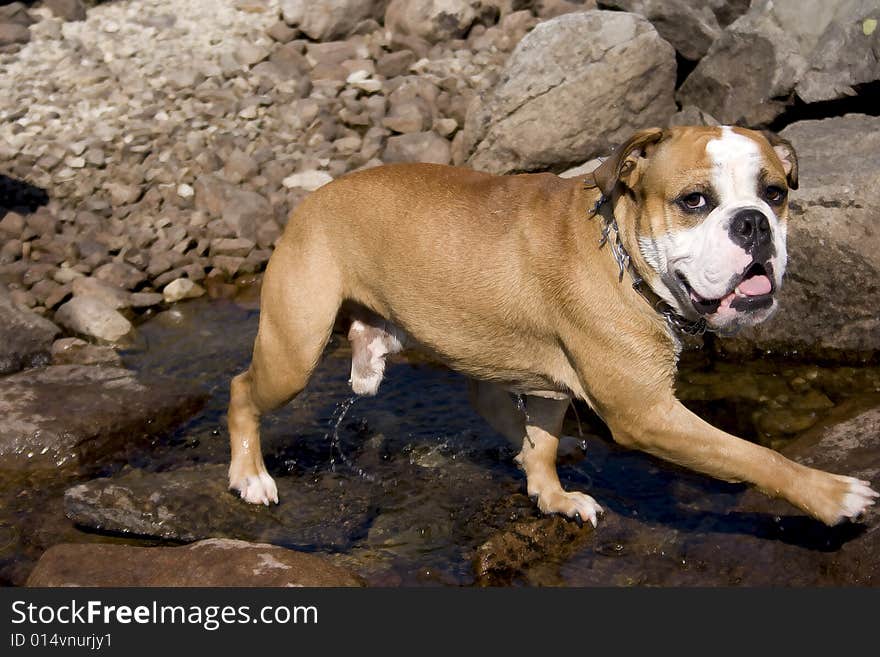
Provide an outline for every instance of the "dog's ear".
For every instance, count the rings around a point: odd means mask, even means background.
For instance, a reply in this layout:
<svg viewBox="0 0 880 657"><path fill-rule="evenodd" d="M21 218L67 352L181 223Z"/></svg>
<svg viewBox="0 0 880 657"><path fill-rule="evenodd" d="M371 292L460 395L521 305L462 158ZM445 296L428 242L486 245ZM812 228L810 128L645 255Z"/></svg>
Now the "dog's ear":
<svg viewBox="0 0 880 657"><path fill-rule="evenodd" d="M633 155L644 156L645 147L659 141L663 136L663 130L659 128L649 128L637 132L618 148L598 167L592 173L593 183L606 197L610 195L621 176L625 175L636 164L629 158Z"/></svg>
<svg viewBox="0 0 880 657"><path fill-rule="evenodd" d="M798 189L798 162L796 153L794 148L789 141L770 131L765 130L761 132L768 141L779 158L786 174L788 185L791 189Z"/></svg>

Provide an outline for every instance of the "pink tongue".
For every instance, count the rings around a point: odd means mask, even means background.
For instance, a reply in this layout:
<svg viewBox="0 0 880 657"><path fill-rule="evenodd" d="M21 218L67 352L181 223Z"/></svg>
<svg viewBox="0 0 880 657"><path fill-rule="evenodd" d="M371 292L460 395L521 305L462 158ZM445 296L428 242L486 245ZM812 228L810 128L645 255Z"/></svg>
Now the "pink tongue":
<svg viewBox="0 0 880 657"><path fill-rule="evenodd" d="M739 291L746 296L757 296L770 293L772 288L771 283L768 277L764 275L760 275L752 277L741 282L738 287Z"/></svg>

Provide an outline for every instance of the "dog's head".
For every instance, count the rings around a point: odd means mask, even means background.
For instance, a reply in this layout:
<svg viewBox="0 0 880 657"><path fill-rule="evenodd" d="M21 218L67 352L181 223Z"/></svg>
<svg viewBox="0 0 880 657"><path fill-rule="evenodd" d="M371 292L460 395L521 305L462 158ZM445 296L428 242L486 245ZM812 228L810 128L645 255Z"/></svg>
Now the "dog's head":
<svg viewBox="0 0 880 657"><path fill-rule="evenodd" d="M664 129L649 129L637 133L594 171L595 182L605 196L613 199L615 215L624 237L629 237L629 249L638 248L642 274L654 291L684 317L695 319L701 317L715 330L729 332L764 321L774 312L787 261L786 234L789 189L797 189L798 165L793 146L775 135L734 127L679 127Z"/></svg>

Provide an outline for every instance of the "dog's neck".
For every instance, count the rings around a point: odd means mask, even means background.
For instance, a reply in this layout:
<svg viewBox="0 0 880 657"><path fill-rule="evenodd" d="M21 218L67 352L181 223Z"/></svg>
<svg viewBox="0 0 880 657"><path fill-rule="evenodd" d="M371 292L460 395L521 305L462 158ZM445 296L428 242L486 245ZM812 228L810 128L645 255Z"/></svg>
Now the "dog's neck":
<svg viewBox="0 0 880 657"><path fill-rule="evenodd" d="M600 248L607 248L618 266L620 283L628 275L631 279L633 289L658 313L664 316L670 327L676 331L690 335L700 335L710 330L704 318L690 319L686 318L658 294L654 290L642 272L647 272L648 265L638 249L636 236L629 234L619 226L614 213L614 203L597 190L598 196L589 212L590 216L602 221L601 231Z"/></svg>

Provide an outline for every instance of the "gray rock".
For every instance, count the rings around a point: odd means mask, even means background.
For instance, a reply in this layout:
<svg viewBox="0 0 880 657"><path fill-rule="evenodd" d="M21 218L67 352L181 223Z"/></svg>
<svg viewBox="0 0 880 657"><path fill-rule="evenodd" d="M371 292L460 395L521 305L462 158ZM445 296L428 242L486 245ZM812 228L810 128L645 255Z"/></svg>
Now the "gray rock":
<svg viewBox="0 0 880 657"><path fill-rule="evenodd" d="M99 341L116 344L129 343L133 338L135 329L129 321L117 311L96 297L88 296L76 296L56 310L55 319L59 324L75 334Z"/></svg>
<svg viewBox="0 0 880 657"><path fill-rule="evenodd" d="M621 12L590 11L565 15L540 24L523 39L511 55L497 85L472 103L464 126L463 148L469 155L468 164L477 169L497 173L548 168L561 170L608 151L613 144L621 143L637 129L662 124L676 111L672 96L675 82L675 61L673 49L644 18Z"/></svg>
<svg viewBox="0 0 880 657"><path fill-rule="evenodd" d="M16 23L27 27L35 22L29 13L24 3L20 2L12 2L8 4L0 6L0 23Z"/></svg>
<svg viewBox="0 0 880 657"><path fill-rule="evenodd" d="M677 97L679 103L696 105L727 124L767 125L794 101L793 90L806 102L840 98L853 94L852 86L880 78L880 62L870 54L878 49L878 32L866 33L869 22L876 13L876 3L869 0L756 0L748 11L726 29L680 88Z"/></svg>
<svg viewBox="0 0 880 657"><path fill-rule="evenodd" d="M721 35L721 27L711 7L707 4L696 4L687 0L599 0L599 7L621 10L641 15L649 20L661 36L669 42L682 57L691 60L699 60L708 50L711 45Z"/></svg>
<svg viewBox="0 0 880 657"><path fill-rule="evenodd" d="M96 278L88 277L79 277L72 281L72 289L74 296L91 297L97 299L107 306L115 310L131 307L131 295L128 291Z"/></svg>
<svg viewBox="0 0 880 657"><path fill-rule="evenodd" d="M133 266L123 262L113 261L100 266L93 272L93 276L98 279L120 288L132 290L147 280L146 274Z"/></svg>
<svg viewBox="0 0 880 657"><path fill-rule="evenodd" d="M187 299L197 298L205 294L205 289L192 280L185 278L177 278L166 285L163 291L163 298L166 303L173 303Z"/></svg>
<svg viewBox="0 0 880 657"><path fill-rule="evenodd" d="M745 331L736 338L718 341L719 348L742 353L773 351L785 354L851 360L880 352L880 285L880 234L877 230L877 209L880 200L880 118L861 115L849 115L839 118L795 123L780 133L793 143L799 158L800 187L791 193L788 244L789 258L788 273L780 291L780 311L764 325Z"/></svg>
<svg viewBox="0 0 880 657"><path fill-rule="evenodd" d="M51 10L54 15L66 21L82 21L86 19L86 10L82 0L43 0L43 5Z"/></svg>
<svg viewBox="0 0 880 657"><path fill-rule="evenodd" d="M253 241L241 238L234 239L220 238L211 241L210 251L210 255L220 255L247 256L250 251L254 249L256 245Z"/></svg>
<svg viewBox="0 0 880 657"><path fill-rule="evenodd" d="M227 191L225 204L222 209L222 219L231 230L236 237L249 239L255 242L257 228L260 223L274 217L272 209L266 198L255 192L233 188Z"/></svg>
<svg viewBox="0 0 880 657"><path fill-rule="evenodd" d="M5 48L24 44L29 42L31 36L30 31L27 26L17 23L12 22L8 23L0 23L0 48Z"/></svg>
<svg viewBox="0 0 880 657"><path fill-rule="evenodd" d="M70 586L103 587L322 587L360 586L360 582L354 574L334 564L325 556L300 552L272 545L225 539L211 538L185 546L171 547L141 547L126 545L88 544L61 544L52 547L43 554L27 581L28 587L65 587Z"/></svg>
<svg viewBox="0 0 880 657"><path fill-rule="evenodd" d="M75 365L59 365L25 371L0 379L0 416L3 428L0 432L0 469L39 473L49 476L69 476L71 472L94 472L107 463L123 458L133 447L146 444L150 438L169 430L201 408L205 397L169 380L140 381L133 372L113 367L95 367Z"/></svg>
<svg viewBox="0 0 880 657"><path fill-rule="evenodd" d="M30 311L22 309L15 305L5 285L0 285L0 374L9 374L25 368L48 364L52 342L61 330L50 321Z"/></svg>
<svg viewBox="0 0 880 657"><path fill-rule="evenodd" d="M381 9L385 4L384 0L296 0L282 0L280 4L283 18L286 24L297 27L311 39L322 41L344 38L353 32L359 23L367 19L381 17Z"/></svg>
<svg viewBox="0 0 880 657"><path fill-rule="evenodd" d="M416 54L410 50L405 49L385 54L378 59L376 63L376 72L386 78L393 78L407 73L411 65L418 59Z"/></svg>
<svg viewBox="0 0 880 657"><path fill-rule="evenodd" d="M384 21L386 28L395 32L420 38L430 43L435 43L465 36L470 28L482 18L495 15L491 3L480 0L391 0L386 9Z"/></svg>
<svg viewBox="0 0 880 657"><path fill-rule="evenodd" d="M387 163L408 162L424 162L440 164L449 164L451 160L451 153L450 142L431 131L427 131L394 136L389 138L384 152L382 156L383 161Z"/></svg>
<svg viewBox="0 0 880 657"><path fill-rule="evenodd" d="M137 470L111 479L98 479L69 488L65 496L65 507L68 517L78 524L103 531L185 541L193 541L212 537L235 538L302 548L343 549L357 536L363 534L370 517L369 503L363 494L363 485L346 478L346 486L340 486L335 474L299 477L287 476L276 478L281 504L268 507L249 505L227 489L227 467L218 463L152 474Z"/></svg>
<svg viewBox="0 0 880 657"><path fill-rule="evenodd" d="M797 95L805 102L810 103L848 97L855 94L854 85L880 80L880 59L876 56L880 49L880 33L877 29L877 22L880 18L877 2L873 0L835 2L839 7L812 50L807 69L795 88Z"/></svg>

